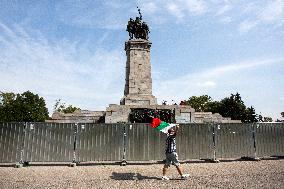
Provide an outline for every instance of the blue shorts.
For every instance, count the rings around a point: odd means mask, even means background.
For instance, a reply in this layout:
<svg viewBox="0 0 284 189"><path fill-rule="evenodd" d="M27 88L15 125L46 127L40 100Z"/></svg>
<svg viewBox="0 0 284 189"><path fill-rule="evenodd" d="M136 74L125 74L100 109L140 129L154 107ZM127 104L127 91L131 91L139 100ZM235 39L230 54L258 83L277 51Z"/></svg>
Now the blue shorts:
<svg viewBox="0 0 284 189"><path fill-rule="evenodd" d="M165 164L168 168L171 164L172 165L179 166L180 164L178 158L178 154L175 152L171 152L173 153L166 153L166 157Z"/></svg>

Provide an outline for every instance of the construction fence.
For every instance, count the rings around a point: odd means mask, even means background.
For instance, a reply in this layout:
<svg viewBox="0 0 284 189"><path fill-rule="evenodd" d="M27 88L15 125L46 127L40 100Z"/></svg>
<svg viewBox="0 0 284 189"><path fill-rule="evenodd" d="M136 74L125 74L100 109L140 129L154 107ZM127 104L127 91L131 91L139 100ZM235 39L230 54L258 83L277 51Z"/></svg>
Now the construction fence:
<svg viewBox="0 0 284 189"><path fill-rule="evenodd" d="M0 123L0 163L31 162L80 162L103 161L152 161L163 160L165 156L164 152L166 135L154 129L148 124L114 124L68 123ZM242 124L218 124L214 123L202 124L196 124L181 124L179 132L176 139L178 152L180 160L201 159L211 159L230 158L253 157L284 156L284 123L264 123Z"/></svg>

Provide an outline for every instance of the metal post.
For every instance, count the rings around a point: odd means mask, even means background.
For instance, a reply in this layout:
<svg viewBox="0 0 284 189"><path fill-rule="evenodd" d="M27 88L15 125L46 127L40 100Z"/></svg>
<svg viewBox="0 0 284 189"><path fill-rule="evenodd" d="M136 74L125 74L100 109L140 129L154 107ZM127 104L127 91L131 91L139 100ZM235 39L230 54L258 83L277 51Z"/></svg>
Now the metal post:
<svg viewBox="0 0 284 189"><path fill-rule="evenodd" d="M259 160L261 159L257 158L257 153L256 149L257 151L256 146L256 138L255 134L256 132L256 128L260 127L259 126L259 123L256 123L256 127L255 124L252 124L252 134L253 140L254 154L253 159L255 160Z"/></svg>
<svg viewBox="0 0 284 189"><path fill-rule="evenodd" d="M24 164L23 156L24 150L24 144L26 136L27 128L27 122L25 122L24 125L24 137L23 137L21 146L20 159L19 163L22 164Z"/></svg>
<svg viewBox="0 0 284 189"><path fill-rule="evenodd" d="M24 129L23 132L24 130L24 135L22 139L20 149L21 147L20 152L20 158L19 162L16 163L15 168L21 168L23 167L25 162L24 163L23 157L24 149L24 145L26 136L27 128L27 124L25 121L24 125Z"/></svg>
<svg viewBox="0 0 284 189"><path fill-rule="evenodd" d="M215 136L216 134L215 125L213 121L212 125L212 129L213 133L212 131L213 146L213 157L212 162L217 163L220 161L218 159L217 161L216 154L216 137Z"/></svg>
<svg viewBox="0 0 284 189"><path fill-rule="evenodd" d="M75 166L73 165L76 164L77 160L76 162L76 147L77 137L78 127L78 123L75 123L74 132L74 139L73 154L73 158L72 163L74 163L69 165L71 166Z"/></svg>
<svg viewBox="0 0 284 189"><path fill-rule="evenodd" d="M121 166L126 166L127 163L126 158L126 128L124 124L123 142L123 158L121 164Z"/></svg>

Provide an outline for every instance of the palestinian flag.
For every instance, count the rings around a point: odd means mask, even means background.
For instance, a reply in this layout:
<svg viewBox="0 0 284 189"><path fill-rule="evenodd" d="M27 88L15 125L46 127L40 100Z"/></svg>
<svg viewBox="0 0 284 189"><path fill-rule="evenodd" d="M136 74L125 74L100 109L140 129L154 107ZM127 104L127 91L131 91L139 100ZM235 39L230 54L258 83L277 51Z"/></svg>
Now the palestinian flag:
<svg viewBox="0 0 284 189"><path fill-rule="evenodd" d="M177 125L178 124L170 124L160 120L159 118L153 118L151 125L151 126L159 131L163 132L164 133L168 133L168 130L173 127Z"/></svg>

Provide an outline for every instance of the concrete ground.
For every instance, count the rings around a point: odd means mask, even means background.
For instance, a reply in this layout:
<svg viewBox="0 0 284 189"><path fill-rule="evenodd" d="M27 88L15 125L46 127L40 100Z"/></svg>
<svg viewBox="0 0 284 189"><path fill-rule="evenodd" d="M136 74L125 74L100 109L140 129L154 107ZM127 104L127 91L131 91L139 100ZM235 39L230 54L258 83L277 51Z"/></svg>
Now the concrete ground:
<svg viewBox="0 0 284 189"><path fill-rule="evenodd" d="M284 188L284 160L243 161L238 161L215 163L185 163L181 165L185 173L190 173L190 179L181 181L174 166L169 168L168 175L172 180L166 181L161 180L162 164L142 165L129 165L125 166L113 165L98 165L69 167L67 166L32 166L20 168L6 167L0 167L0 188L6 189L19 188L156 188L227 188Z"/></svg>

